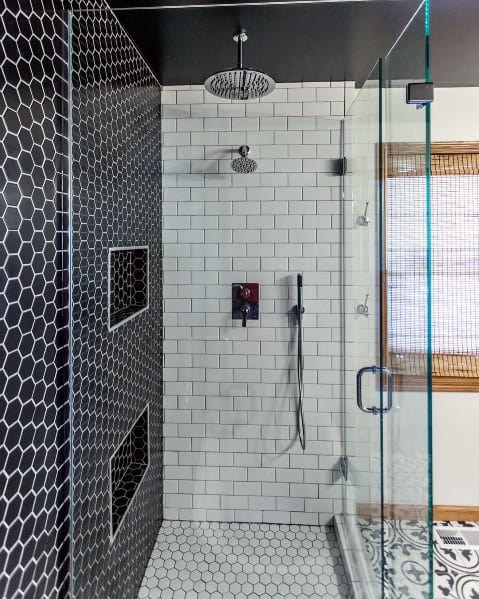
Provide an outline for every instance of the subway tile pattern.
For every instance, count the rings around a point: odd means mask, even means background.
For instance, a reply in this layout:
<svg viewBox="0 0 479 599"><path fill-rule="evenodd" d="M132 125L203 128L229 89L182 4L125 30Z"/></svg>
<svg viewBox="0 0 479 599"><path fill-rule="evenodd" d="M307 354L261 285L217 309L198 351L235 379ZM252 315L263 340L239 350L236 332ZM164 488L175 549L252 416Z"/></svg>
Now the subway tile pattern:
<svg viewBox="0 0 479 599"><path fill-rule="evenodd" d="M334 532L330 527L224 523L212 522L164 521L154 548L137 599L230 599L253 599L302 598L345 599L349 597L349 589Z"/></svg>
<svg viewBox="0 0 479 599"><path fill-rule="evenodd" d="M271 94L259 101L241 103L218 100L199 87L164 87L162 109L164 182L165 330L165 517L172 519L255 522L314 525L328 523L334 511L339 511L340 485L336 467L340 449L340 396L339 177L333 173L333 160L339 156L339 129L343 106L344 87L321 83L282 84ZM296 328L292 310L296 302L296 273L304 272L304 304L305 404L308 448L302 453L296 435ZM260 283L260 319L243 327L231 318L231 284L239 282ZM244 175L232 172L231 163L242 143L251 146L251 155L259 164L256 172Z"/></svg>
<svg viewBox="0 0 479 599"><path fill-rule="evenodd" d="M162 517L162 306L160 100L159 85L114 16L108 11L91 11L73 14L72 101L73 138L72 173L72 329L73 547L73 592L75 599L135 597ZM108 253L110 248L149 246L149 308L113 331L108 331ZM109 461L148 404L149 408L150 464L112 540L110 534L111 507Z"/></svg>
<svg viewBox="0 0 479 599"><path fill-rule="evenodd" d="M48 2L5 0L0 9L1 32L0 37L0 179L1 201L0 234L2 249L0 260L1 346L0 352L1 388L1 458L0 597L49 598L67 595L69 562L69 496L68 355L67 237L67 202L66 117L67 111L65 81L67 39L64 15L43 10L54 7Z"/></svg>

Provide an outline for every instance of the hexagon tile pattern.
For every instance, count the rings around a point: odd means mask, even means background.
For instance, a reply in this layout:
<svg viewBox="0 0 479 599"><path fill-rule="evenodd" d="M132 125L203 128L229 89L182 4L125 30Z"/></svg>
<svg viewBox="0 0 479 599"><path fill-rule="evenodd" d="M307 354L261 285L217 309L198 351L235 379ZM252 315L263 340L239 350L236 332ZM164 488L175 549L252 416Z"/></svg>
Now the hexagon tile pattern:
<svg viewBox="0 0 479 599"><path fill-rule="evenodd" d="M84 11L74 13L72 19L72 393L73 544L72 557L73 594L76 599L126 599L135 597L162 519L162 343L161 166L160 93L159 84L111 11ZM149 307L109 332L108 305L108 256L110 248L148 247L149 269ZM150 463L112 538L111 525L110 460L148 404L149 408Z"/></svg>
<svg viewBox="0 0 479 599"><path fill-rule="evenodd" d="M51 1L3 0L0 9L0 320L0 414L0 488L0 598L42 599L65 596L68 589L69 552L69 476L67 235L67 155L66 132L67 112L65 78L67 63L67 26L63 14L44 11Z"/></svg>
<svg viewBox="0 0 479 599"><path fill-rule="evenodd" d="M65 8L105 8L104 0L3 0L0 9L0 282L0 410L2 415L0 442L1 469L0 474L0 597L30 599L68 598L70 558L70 513L69 324L69 285L68 118L68 34ZM97 59L100 39L118 54L108 54L113 69L120 63L133 72L129 78L118 68L109 81L95 70L96 86L93 96L106 100L99 112L101 136L89 148L85 161L103 170L106 155L111 183L106 193L102 176L84 168L81 173L92 176L85 194L98 200L95 188L112 210L118 200L127 206L122 227L110 215L92 224L91 204L77 205L77 212L88 215L87 221L76 221L98 234L83 262L84 276L77 284L82 286L88 277L95 283L99 282L84 264L102 270L103 253L98 250L113 239L131 244L132 238L150 242L157 275L153 286L153 301L150 319L123 333L124 343L112 343L106 337L93 339L89 326L101 315L98 311L77 310L77 350L91 343L88 357L84 351L76 365L81 365L81 390L76 396L82 414L83 442L99 441L88 429L95 424L95 406L90 395L108 387L111 411L105 452L110 450L147 401L155 405L151 427L158 440L152 459L155 465L132 511L143 549L131 559L132 566L121 573L131 591L138 586L148 554L162 510L155 496L161 496L161 450L159 446L161 419L160 367L161 341L161 255L159 96L159 88L111 13L97 11L80 45L89 48L88 58ZM92 501L92 524L102 531L109 526L104 507L105 493L103 488ZM108 460L75 474L104 483ZM135 140L130 153L108 153L127 130ZM154 372L150 387L138 385L135 376L145 379L133 354ZM91 359L106 350L98 362L100 378L91 389ZM89 299L88 310L100 301L100 286ZM88 125L95 121L88 112L89 98L81 108ZM115 368L109 368L113 359L126 371L115 380ZM130 400L129 393L135 396L123 413L115 402ZM129 199L114 190L115 182L124 189ZM93 539L93 560L98 558L98 543ZM147 217L141 216L149 199L152 203ZM120 127L104 127L117 117ZM123 536L133 528L131 522L124 525ZM105 556L115 556L106 542ZM97 393L103 402L106 394Z"/></svg>
<svg viewBox="0 0 479 599"><path fill-rule="evenodd" d="M350 597L350 591L334 532L331 527L323 527L245 523L190 522L186 521L164 521L157 539L138 594L138 599L323 599L346 599Z"/></svg>

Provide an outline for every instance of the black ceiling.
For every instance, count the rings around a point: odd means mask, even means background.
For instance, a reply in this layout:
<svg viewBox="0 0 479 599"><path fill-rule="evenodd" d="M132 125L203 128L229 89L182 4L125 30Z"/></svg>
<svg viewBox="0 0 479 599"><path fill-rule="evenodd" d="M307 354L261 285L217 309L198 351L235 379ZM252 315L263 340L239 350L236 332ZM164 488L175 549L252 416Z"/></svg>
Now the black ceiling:
<svg viewBox="0 0 479 599"><path fill-rule="evenodd" d="M335 80L352 80L361 83L378 57L386 53L416 10L420 0L375 0L328 2L317 4L297 4L262 6L246 6L218 6L218 2L204 1L212 7L155 9L146 7L168 6L173 3L151 0L110 0L112 8L132 8L116 11L119 17L164 85L183 84L201 84L211 72L234 66L236 59L236 46L232 40L233 33L240 28L246 29L249 37L244 50L244 64L268 72L279 82ZM432 0L432 76L437 85L479 85L479 0ZM405 55L402 64L397 64L396 77L412 77L410 56ZM417 48L421 49L421 27L417 26ZM186 0L178 0L174 4L191 3Z"/></svg>

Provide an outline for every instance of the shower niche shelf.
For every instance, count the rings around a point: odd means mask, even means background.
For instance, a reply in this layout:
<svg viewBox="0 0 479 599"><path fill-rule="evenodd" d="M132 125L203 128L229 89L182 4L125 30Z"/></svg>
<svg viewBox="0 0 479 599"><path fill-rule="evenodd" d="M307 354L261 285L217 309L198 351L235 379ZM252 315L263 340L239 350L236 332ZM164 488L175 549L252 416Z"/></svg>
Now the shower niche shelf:
<svg viewBox="0 0 479 599"><path fill-rule="evenodd" d="M148 247L126 247L122 248L111 248L109 252L108 269L108 310L109 330L111 331L140 314L148 308Z"/></svg>
<svg viewBox="0 0 479 599"><path fill-rule="evenodd" d="M142 413L110 459L111 530L111 540L112 542L143 479L149 464L149 413L147 407Z"/></svg>

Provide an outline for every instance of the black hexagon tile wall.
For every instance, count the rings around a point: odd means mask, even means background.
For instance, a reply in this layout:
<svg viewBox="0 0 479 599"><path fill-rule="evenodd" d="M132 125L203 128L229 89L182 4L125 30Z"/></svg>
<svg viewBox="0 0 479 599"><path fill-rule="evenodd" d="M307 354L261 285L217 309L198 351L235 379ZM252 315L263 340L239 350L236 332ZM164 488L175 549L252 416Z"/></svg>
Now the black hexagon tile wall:
<svg viewBox="0 0 479 599"><path fill-rule="evenodd" d="M113 15L105 10L75 13L72 20L72 73L68 73L68 20L63 1L7 0L0 12L1 24L0 186L2 190L1 225L2 248L1 269L2 388L0 574L0 597L35 598L78 597L130 597L140 583L162 515L161 382L162 326L161 228L160 87ZM108 254L110 247L148 247L149 274L148 309L110 332L108 324ZM136 422L149 425L148 466L127 510L123 514L112 543L111 524L111 479L118 480L118 471L110 477L111 458ZM72 153L68 156L68 76L72 76ZM74 0L73 8L105 7L99 0ZM143 433L131 436L145 444ZM70 464L70 437L73 450ZM69 216L73 233L69 236Z"/></svg>
<svg viewBox="0 0 479 599"><path fill-rule="evenodd" d="M67 34L65 18L60 14L34 11L34 3L12 1L3 4L1 14L2 28L0 149L2 202L1 310L2 368L1 498L2 524L0 528L0 597L52 597L66 593L68 589L69 550L68 523L69 469L67 362L68 326L65 262L66 200L65 140L66 92L61 79L66 67Z"/></svg>

